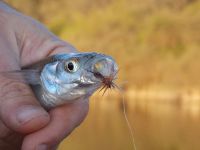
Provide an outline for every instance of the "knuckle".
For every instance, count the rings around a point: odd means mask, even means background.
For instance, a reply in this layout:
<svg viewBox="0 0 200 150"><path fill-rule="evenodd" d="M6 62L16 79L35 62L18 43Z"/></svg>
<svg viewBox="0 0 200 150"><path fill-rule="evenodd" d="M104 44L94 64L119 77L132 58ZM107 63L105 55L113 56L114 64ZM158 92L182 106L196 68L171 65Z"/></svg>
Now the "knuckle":
<svg viewBox="0 0 200 150"><path fill-rule="evenodd" d="M9 99L25 96L29 96L31 95L30 88L25 84L20 82L14 81L5 81L1 84L0 89L0 99Z"/></svg>

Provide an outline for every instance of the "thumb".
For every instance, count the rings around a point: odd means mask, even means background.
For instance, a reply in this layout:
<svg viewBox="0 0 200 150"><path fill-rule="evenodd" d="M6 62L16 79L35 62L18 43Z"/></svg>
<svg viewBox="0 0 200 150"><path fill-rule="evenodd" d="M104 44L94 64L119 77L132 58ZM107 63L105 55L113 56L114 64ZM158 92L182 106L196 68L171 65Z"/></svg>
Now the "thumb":
<svg viewBox="0 0 200 150"><path fill-rule="evenodd" d="M0 118L4 123L6 126L15 131L22 133L29 133L38 130L46 125L50 120L50 118L47 112L40 106L31 90L29 86L23 83L17 82L10 79L5 79L4 77L0 77L0 83L1 81L0 88Z"/></svg>

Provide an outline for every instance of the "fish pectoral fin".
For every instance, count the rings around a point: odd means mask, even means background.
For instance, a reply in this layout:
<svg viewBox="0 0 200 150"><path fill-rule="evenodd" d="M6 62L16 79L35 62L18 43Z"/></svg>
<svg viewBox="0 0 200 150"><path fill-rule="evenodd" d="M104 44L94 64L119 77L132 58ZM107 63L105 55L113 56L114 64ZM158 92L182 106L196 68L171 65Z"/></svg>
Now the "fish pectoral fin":
<svg viewBox="0 0 200 150"><path fill-rule="evenodd" d="M33 85L37 85L40 84L40 72L39 70L31 69L26 69L24 70L17 70L4 72L0 72L0 75L6 77L4 78L8 78L21 82Z"/></svg>

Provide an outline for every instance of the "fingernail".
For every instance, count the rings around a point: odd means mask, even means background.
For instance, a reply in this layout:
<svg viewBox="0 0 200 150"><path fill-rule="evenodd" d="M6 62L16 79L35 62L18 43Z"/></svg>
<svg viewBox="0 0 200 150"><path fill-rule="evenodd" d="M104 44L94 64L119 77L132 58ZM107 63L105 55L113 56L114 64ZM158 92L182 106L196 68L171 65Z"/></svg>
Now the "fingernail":
<svg viewBox="0 0 200 150"><path fill-rule="evenodd" d="M20 124L23 124L33 119L34 118L36 118L40 116L48 116L47 112L46 112L41 108L37 106L27 105L29 106L23 106L18 109L17 114L17 119Z"/></svg>
<svg viewBox="0 0 200 150"><path fill-rule="evenodd" d="M43 144L39 145L36 147L36 150L48 150L48 149L47 145Z"/></svg>

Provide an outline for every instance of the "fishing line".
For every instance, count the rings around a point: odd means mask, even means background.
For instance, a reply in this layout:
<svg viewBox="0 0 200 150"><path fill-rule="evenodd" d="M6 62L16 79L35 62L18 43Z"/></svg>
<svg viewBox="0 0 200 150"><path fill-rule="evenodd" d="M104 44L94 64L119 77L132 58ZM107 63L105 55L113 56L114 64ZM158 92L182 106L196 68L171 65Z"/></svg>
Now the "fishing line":
<svg viewBox="0 0 200 150"><path fill-rule="evenodd" d="M127 115L125 103L124 95L122 95L123 112L124 116L124 117L126 121L127 126L129 130L129 132L132 140L131 144L132 143L134 150L137 150L135 142L133 128L132 128L129 120Z"/></svg>
<svg viewBox="0 0 200 150"><path fill-rule="evenodd" d="M121 93L124 91L113 81L117 80L116 74L120 71L119 70L112 76L114 77L105 77L100 73L95 73L94 71L94 74L102 79L102 85L103 85L101 89L100 88L99 92L103 91L103 93L102 98L108 89L109 89L113 90L111 89L116 89L119 91L121 98L119 99L122 99L123 109L123 113L126 124L128 128L131 140L131 145L133 146L133 150L137 150L135 142L133 128L132 129L131 124L128 118L126 110L125 101L124 93Z"/></svg>
<svg viewBox="0 0 200 150"><path fill-rule="evenodd" d="M118 85L114 84L114 85L119 92L122 99L121 99L123 107L123 112L124 118L126 122L126 124L128 128L131 140L131 145L133 146L133 150L137 150L136 144L134 136L134 128L131 127L131 124L128 118L126 109L125 100L124 93L122 93L123 91Z"/></svg>
<svg viewBox="0 0 200 150"><path fill-rule="evenodd" d="M123 107L123 112L124 118L126 122L126 124L128 128L131 140L131 145L133 146L133 150L137 150L135 142L133 128L131 126L130 122L128 118L126 109L125 100L124 93L122 93L123 91L118 85L113 82L112 83L111 88L108 89L112 89L110 90L115 89L117 89L118 90L120 95L122 99L121 98ZM100 89L99 93L100 92L105 89L105 91L103 91L103 95L104 95L108 88L105 86L104 86Z"/></svg>

